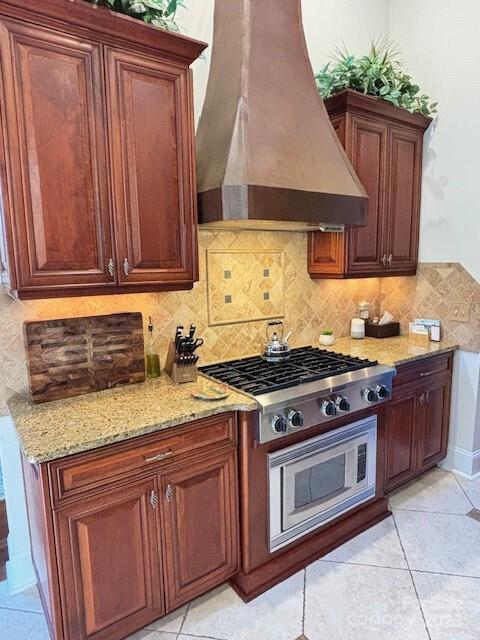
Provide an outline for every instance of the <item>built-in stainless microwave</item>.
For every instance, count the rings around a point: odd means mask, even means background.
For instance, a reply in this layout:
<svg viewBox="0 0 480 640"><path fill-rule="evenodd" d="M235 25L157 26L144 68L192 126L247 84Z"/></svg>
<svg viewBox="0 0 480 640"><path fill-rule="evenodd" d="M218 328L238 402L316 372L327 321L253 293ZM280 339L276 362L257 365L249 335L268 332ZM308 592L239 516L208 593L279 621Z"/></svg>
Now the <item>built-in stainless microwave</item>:
<svg viewBox="0 0 480 640"><path fill-rule="evenodd" d="M375 493L377 422L376 415L310 439L268 455L269 474L270 526L270 550L273 551L312 531L356 506L374 497Z"/></svg>

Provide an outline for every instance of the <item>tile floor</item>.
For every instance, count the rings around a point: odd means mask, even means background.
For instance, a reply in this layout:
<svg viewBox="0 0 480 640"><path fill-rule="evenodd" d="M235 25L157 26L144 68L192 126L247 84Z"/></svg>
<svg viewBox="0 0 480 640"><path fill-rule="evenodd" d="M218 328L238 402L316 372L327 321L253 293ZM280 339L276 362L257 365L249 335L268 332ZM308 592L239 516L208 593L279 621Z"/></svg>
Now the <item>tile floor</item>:
<svg viewBox="0 0 480 640"><path fill-rule="evenodd" d="M248 604L244 604L228 586L223 586L132 636L130 640L194 640L199 638L218 640L332 640L476 640L480 637L480 522L467 514L480 507L480 479L468 481L437 468L391 496L392 516ZM0 640L47 640L48 636L36 591L32 589L10 598L0 584Z"/></svg>

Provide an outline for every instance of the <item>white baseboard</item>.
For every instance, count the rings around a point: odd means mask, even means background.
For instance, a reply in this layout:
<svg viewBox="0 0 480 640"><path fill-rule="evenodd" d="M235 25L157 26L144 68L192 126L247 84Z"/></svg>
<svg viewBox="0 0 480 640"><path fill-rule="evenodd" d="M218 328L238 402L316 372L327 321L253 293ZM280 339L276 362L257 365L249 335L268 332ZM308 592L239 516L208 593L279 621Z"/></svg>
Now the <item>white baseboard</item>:
<svg viewBox="0 0 480 640"><path fill-rule="evenodd" d="M6 564L8 587L8 591L11 596L22 591L36 584L36 578L30 553L24 553L15 555L8 560Z"/></svg>
<svg viewBox="0 0 480 640"><path fill-rule="evenodd" d="M480 450L472 451L468 451L459 447L448 447L447 456L439 465L446 470L455 472L469 479L480 477Z"/></svg>

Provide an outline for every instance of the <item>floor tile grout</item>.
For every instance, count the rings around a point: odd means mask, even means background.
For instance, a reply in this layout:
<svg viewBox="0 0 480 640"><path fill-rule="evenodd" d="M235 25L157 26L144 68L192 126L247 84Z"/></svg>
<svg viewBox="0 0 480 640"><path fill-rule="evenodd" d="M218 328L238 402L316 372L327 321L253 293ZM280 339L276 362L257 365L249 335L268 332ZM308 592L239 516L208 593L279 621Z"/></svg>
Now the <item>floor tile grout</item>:
<svg viewBox="0 0 480 640"><path fill-rule="evenodd" d="M428 510L416 509L412 509L397 507L391 507L391 512L398 511L404 511L418 513L423 513L439 515L465 516L468 514L466 513L458 513L438 511Z"/></svg>
<svg viewBox="0 0 480 640"><path fill-rule="evenodd" d="M344 561L336 560L328 560L321 558L317 561L322 562L336 564L344 564L350 566L367 567L385 569L392 570L409 571L408 567L394 567L390 566L373 564Z"/></svg>
<svg viewBox="0 0 480 640"><path fill-rule="evenodd" d="M461 483L457 477L452 471L451 474L455 479L458 485L466 497L473 509L475 509L476 508L466 491Z"/></svg>
<svg viewBox="0 0 480 640"><path fill-rule="evenodd" d="M411 569L410 570L410 565L400 534L393 512L392 513L392 517L393 521L401 548L404 555L406 564L407 564L409 576L418 602L421 614L427 635L430 640L431 640L431 635L427 623L425 615L420 599Z"/></svg>
<svg viewBox="0 0 480 640"><path fill-rule="evenodd" d="M25 613L29 613L37 615L44 616L44 613L39 611L29 609L25 609L20 607L16 607L10 606L0 605L0 610L20 611L21 612Z"/></svg>
<svg viewBox="0 0 480 640"><path fill-rule="evenodd" d="M182 619L176 640L178 640L178 639L182 632L190 606L191 603L188 603L186 607L185 612L182 618Z"/></svg>

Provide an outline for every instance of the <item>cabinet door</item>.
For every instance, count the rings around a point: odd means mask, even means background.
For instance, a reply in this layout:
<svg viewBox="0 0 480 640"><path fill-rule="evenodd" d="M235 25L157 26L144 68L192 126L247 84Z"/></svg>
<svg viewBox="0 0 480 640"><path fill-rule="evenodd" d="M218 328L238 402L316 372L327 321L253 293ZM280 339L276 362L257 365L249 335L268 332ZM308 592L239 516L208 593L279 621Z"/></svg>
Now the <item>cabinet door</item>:
<svg viewBox="0 0 480 640"><path fill-rule="evenodd" d="M450 408L450 390L451 386L450 382L442 377L436 381L432 381L425 387L424 396L425 400L424 409L424 418L422 428L421 445L419 449L418 467L420 472L435 464L446 456L447 451Z"/></svg>
<svg viewBox="0 0 480 640"><path fill-rule="evenodd" d="M349 138L347 150L350 159L369 197L367 226L347 230L348 238L347 267L348 273L381 273L385 268L382 262L382 258L385 253L386 173L387 135L387 126L381 122L357 116L352 116L351 123L351 134Z"/></svg>
<svg viewBox="0 0 480 640"><path fill-rule="evenodd" d="M150 499L156 489L156 480L149 479L132 483L115 492L104 493L60 510L57 515L58 538L57 549L63 581L62 590L64 624L66 628L65 636L72 640L123 637L162 615L164 611L160 578L160 555L157 534L157 512Z"/></svg>
<svg viewBox="0 0 480 640"><path fill-rule="evenodd" d="M118 271L121 286L127 288L131 285L147 284L192 283L197 273L196 222L196 195L195 191L193 145L194 140L191 103L190 72L186 67L114 49L107 49L107 72L109 92L109 115L117 243Z"/></svg>
<svg viewBox="0 0 480 640"><path fill-rule="evenodd" d="M391 127L389 135L389 187L388 224L386 252L389 259L388 270L389 275L395 272L408 272L415 273L417 263L420 207L420 186L422 154L422 134L403 128Z"/></svg>
<svg viewBox="0 0 480 640"><path fill-rule="evenodd" d="M402 387L396 387L393 393L393 399L390 403L387 410L386 447L386 460L385 491L389 491L416 476L419 441L422 413L419 401L420 393L408 386L403 392Z"/></svg>
<svg viewBox="0 0 480 640"><path fill-rule="evenodd" d="M10 198L9 215L14 233L18 289L90 287L113 283L108 270L108 262L112 255L112 241L106 172L106 150L101 48L92 42L38 27L3 20L0 29L0 41L4 88L4 121Z"/></svg>
<svg viewBox="0 0 480 640"><path fill-rule="evenodd" d="M238 570L237 481L236 452L232 451L209 459L200 460L173 470L162 478L164 527L164 561L166 568L166 592L167 610L173 609L226 580Z"/></svg>

